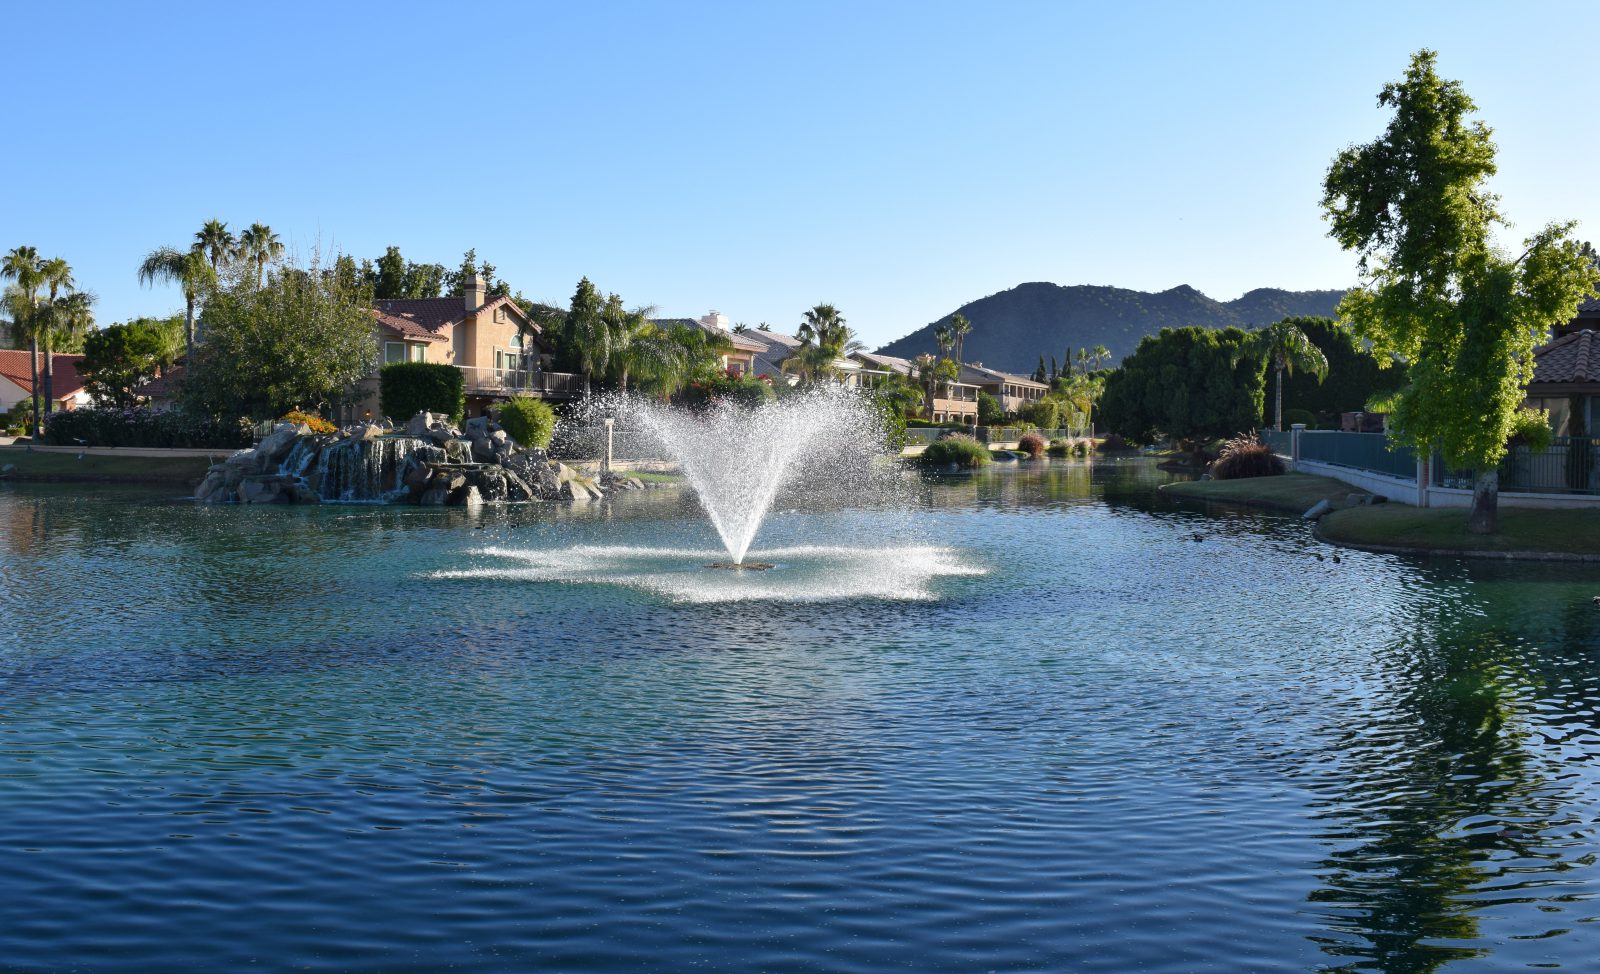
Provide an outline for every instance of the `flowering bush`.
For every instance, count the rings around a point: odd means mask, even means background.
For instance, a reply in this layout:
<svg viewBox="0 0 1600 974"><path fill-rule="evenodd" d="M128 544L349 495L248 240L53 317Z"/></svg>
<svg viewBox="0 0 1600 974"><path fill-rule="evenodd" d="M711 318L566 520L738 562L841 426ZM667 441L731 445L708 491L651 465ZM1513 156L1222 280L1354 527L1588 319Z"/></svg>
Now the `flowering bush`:
<svg viewBox="0 0 1600 974"><path fill-rule="evenodd" d="M177 410L156 410L146 406L127 409L107 408L86 408L54 413L50 416L43 438L46 444L69 446L77 445L127 447L240 449L250 447L254 441L253 425L246 419L198 416Z"/></svg>
<svg viewBox="0 0 1600 974"><path fill-rule="evenodd" d="M1035 432L1029 432L1019 438L1018 449L1034 459L1038 459L1043 456L1048 445L1044 437Z"/></svg>
<svg viewBox="0 0 1600 974"><path fill-rule="evenodd" d="M282 417L282 421L308 426L313 434L326 434L335 432L337 428L335 424L324 419L318 415L297 410L291 410Z"/></svg>

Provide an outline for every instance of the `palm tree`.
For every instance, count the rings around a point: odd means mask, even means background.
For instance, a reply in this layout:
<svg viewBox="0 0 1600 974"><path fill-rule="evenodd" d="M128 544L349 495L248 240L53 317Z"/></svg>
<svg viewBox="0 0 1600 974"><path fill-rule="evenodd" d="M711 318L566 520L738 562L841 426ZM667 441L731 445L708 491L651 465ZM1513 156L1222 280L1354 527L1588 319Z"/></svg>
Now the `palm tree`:
<svg viewBox="0 0 1600 974"><path fill-rule="evenodd" d="M835 373L835 361L853 352L862 350L866 347L854 338L853 332L835 307L824 302L805 312L802 323L796 334L802 344L783 364L784 371L797 373L810 384Z"/></svg>
<svg viewBox="0 0 1600 974"><path fill-rule="evenodd" d="M284 246L277 235L266 224L254 223L240 234L234 253L234 258L254 265L257 271L257 287L263 282L265 265L280 258L284 251Z"/></svg>
<svg viewBox="0 0 1600 974"><path fill-rule="evenodd" d="M1076 352L1074 361L1078 371L1085 374L1091 371L1092 356L1088 348L1080 347Z"/></svg>
<svg viewBox="0 0 1600 974"><path fill-rule="evenodd" d="M57 257L40 263L40 273L44 283L48 288L48 296L45 306L47 318L41 329L44 372L44 412L47 418L54 408L53 383L53 359L54 339L57 333L57 327L53 320L59 295L64 289L69 295L76 288L70 265L63 258Z"/></svg>
<svg viewBox="0 0 1600 974"><path fill-rule="evenodd" d="M955 343L955 356L958 366L964 362L964 347L965 339L972 329L972 324L964 315L957 313L952 316L949 327Z"/></svg>
<svg viewBox="0 0 1600 974"><path fill-rule="evenodd" d="M94 320L92 307L97 298L91 292L71 290L64 294L53 296L38 308L39 323L38 331L43 340L45 371L44 385L45 413L47 417L53 410L53 348L56 342L68 341L82 336L93 328Z"/></svg>
<svg viewBox="0 0 1600 974"><path fill-rule="evenodd" d="M35 247L14 247L0 262L0 280L13 280L16 284L16 291L21 300L10 300L14 331L20 331L28 337L30 352L30 369L32 385L32 435L35 439L41 434L39 377L38 370L39 338L35 310L38 289L43 282L41 261Z"/></svg>
<svg viewBox="0 0 1600 974"><path fill-rule="evenodd" d="M946 359L950 358L950 352L955 342L952 330L948 325L938 325L934 331L934 337L939 350L939 359Z"/></svg>
<svg viewBox="0 0 1600 974"><path fill-rule="evenodd" d="M227 230L225 222L212 219L204 224L201 230L195 234L194 249L204 254L208 259L212 272L218 271L220 262L232 257L236 247L236 240L233 234Z"/></svg>
<svg viewBox="0 0 1600 974"><path fill-rule="evenodd" d="M195 338L194 324L196 303L199 295L215 283L216 273L199 248L183 251L164 246L149 253L139 267L138 276L141 283L148 286L158 282L176 283L183 289L186 302L185 325L185 371L192 367Z"/></svg>
<svg viewBox="0 0 1600 974"><path fill-rule="evenodd" d="M1110 361L1112 354L1108 348L1102 344L1098 344L1090 350L1090 356L1093 361L1093 367L1097 371L1106 363Z"/></svg>
<svg viewBox="0 0 1600 974"><path fill-rule="evenodd" d="M1264 360L1276 375L1274 429L1282 431L1282 386L1285 372L1292 376L1296 368L1310 372L1321 382L1326 378L1329 368L1327 358L1319 347L1290 319L1284 319L1251 334L1232 356L1234 364L1245 358Z"/></svg>

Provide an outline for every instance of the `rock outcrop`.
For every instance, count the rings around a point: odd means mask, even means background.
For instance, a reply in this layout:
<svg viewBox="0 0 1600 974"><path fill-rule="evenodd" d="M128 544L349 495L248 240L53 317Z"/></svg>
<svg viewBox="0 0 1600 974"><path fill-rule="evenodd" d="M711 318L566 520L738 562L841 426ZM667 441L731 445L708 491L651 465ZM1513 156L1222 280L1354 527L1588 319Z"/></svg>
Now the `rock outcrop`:
<svg viewBox="0 0 1600 974"><path fill-rule="evenodd" d="M211 504L297 504L329 502L406 503L428 506L467 506L549 500L585 503L602 499L608 490L639 490L647 486L636 478L590 478L548 457L542 449L521 449L502 428L486 417L472 418L460 429L445 416L421 412L397 429L390 425L359 424L328 434L314 434L307 426L281 423L253 449L242 451L211 467L195 494L196 502Z"/></svg>

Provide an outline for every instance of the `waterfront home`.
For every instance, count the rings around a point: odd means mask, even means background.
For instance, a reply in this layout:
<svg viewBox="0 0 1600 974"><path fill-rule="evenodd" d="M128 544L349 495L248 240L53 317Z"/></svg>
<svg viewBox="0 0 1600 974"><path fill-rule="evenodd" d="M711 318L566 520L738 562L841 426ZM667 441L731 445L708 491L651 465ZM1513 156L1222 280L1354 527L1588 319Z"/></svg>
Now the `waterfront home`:
<svg viewBox="0 0 1600 974"><path fill-rule="evenodd" d="M784 371L784 364L803 344L801 340L793 336L767 330L753 329L744 333L746 337L762 344L765 349L754 356L754 368L757 374L767 374L776 380L785 379L791 385L798 383L798 377ZM864 384L862 363L854 357L845 356L835 359L832 365L836 382L847 388L860 388Z"/></svg>
<svg viewBox="0 0 1600 974"><path fill-rule="evenodd" d="M1579 318L1572 323L1557 330L1557 337L1534 351L1534 373L1526 392L1526 405L1549 410L1552 428L1557 436L1590 436L1600 418L1600 408L1595 405L1600 396L1600 340L1592 327L1578 327ZM1585 302L1600 311L1600 300Z"/></svg>
<svg viewBox="0 0 1600 974"><path fill-rule="evenodd" d="M1049 385L1029 378L986 367L979 363L962 363L960 374L961 382L973 385L995 397L1004 413L1015 413L1031 403L1042 399L1050 390Z"/></svg>
<svg viewBox="0 0 1600 974"><path fill-rule="evenodd" d="M0 350L0 412L8 411L18 402L31 399L33 395L33 368L37 366L39 385L42 394L44 381L44 354L33 356L28 350ZM78 354L53 354L53 369L52 392L55 410L69 410L91 404L91 399L76 365L84 358Z"/></svg>
<svg viewBox="0 0 1600 974"><path fill-rule="evenodd" d="M464 373L468 416L484 415L489 408L518 394L554 399L572 399L586 392L582 376L547 371L553 349L539 327L510 296L489 297L482 275L477 275L462 295L419 299L380 299L373 302L381 365L403 362L433 362L453 365ZM374 375L360 382L355 399L341 409L341 422L380 416L378 376Z"/></svg>
<svg viewBox="0 0 1600 974"><path fill-rule="evenodd" d="M737 376L761 374L761 370L755 368L756 357L769 349L767 344L731 330L727 316L721 312L714 309L700 318L673 318L651 319L653 323L661 327L681 326L701 329L728 340L733 348L720 356L719 363L722 369L730 375Z"/></svg>
<svg viewBox="0 0 1600 974"><path fill-rule="evenodd" d="M926 418L936 423L957 422L966 425L976 425L978 421L978 386L960 381L941 381L935 392L930 415ZM875 353L857 351L850 356L862 365L861 384L869 389L889 373L897 373L910 379L919 385L918 371L914 363L907 359Z"/></svg>

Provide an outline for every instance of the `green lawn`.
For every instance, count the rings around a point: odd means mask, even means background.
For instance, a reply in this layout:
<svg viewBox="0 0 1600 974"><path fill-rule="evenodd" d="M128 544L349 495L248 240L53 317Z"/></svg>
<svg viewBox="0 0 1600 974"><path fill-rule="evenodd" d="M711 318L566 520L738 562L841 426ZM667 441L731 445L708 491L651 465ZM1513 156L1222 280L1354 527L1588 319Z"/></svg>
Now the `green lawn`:
<svg viewBox="0 0 1600 974"><path fill-rule="evenodd" d="M1297 473L1290 473L1278 476L1223 480L1180 482L1163 485L1160 489L1169 496L1199 500L1238 504L1300 514L1326 498L1334 507L1343 507L1348 494L1361 492L1357 489L1332 478Z"/></svg>
<svg viewBox="0 0 1600 974"><path fill-rule="evenodd" d="M0 480L39 481L71 481L137 483L194 484L204 477L210 464L205 457L84 456L80 461L74 453L30 452L21 447L0 447L0 472L10 464L16 469L0 474ZM218 451L221 457L231 451Z"/></svg>
<svg viewBox="0 0 1600 974"><path fill-rule="evenodd" d="M1467 510L1463 508L1434 508L1426 509L1390 504L1336 511L1322 521L1318 531L1330 543L1444 553L1551 553L1565 555L1586 555L1600 560L1600 510L1544 510L1500 508L1498 532L1491 535L1474 535L1466 531Z"/></svg>
<svg viewBox="0 0 1600 974"><path fill-rule="evenodd" d="M641 472L619 472L619 476L635 478L644 483L665 484L676 484L683 483L684 479L681 474L673 473Z"/></svg>

